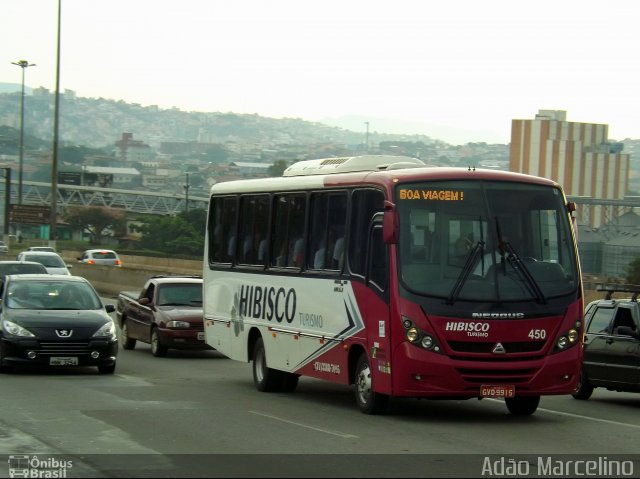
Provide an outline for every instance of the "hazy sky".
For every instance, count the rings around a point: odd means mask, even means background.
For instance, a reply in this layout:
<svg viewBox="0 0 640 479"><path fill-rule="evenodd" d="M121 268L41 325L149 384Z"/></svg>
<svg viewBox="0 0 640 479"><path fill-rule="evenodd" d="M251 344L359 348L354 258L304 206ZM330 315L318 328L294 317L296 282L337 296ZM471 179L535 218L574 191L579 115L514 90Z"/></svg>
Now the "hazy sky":
<svg viewBox="0 0 640 479"><path fill-rule="evenodd" d="M422 133L455 144L473 141L509 143L512 118L533 118L539 109L567 110L568 121L608 124L611 139L640 138L640 0L528 0L383 0L62 0L61 90L69 89L84 97L99 97L186 110L250 113L274 117L296 117L316 122L352 114L369 120L371 131ZM55 89L57 0L0 0L0 82L21 83L20 68L10 63L23 59L38 65L26 70L26 86ZM396 131L387 126L389 118L397 123Z"/></svg>

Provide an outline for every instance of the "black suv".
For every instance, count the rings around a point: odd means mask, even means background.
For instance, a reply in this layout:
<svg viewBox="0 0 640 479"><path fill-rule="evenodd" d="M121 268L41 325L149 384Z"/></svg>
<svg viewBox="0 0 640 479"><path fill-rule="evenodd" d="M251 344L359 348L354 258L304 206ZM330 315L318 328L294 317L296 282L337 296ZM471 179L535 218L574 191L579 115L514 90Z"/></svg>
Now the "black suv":
<svg viewBox="0 0 640 479"><path fill-rule="evenodd" d="M640 306L637 302L640 286L617 286L599 286L597 290L606 292L606 298L589 303L585 311L586 330L584 340L584 361L579 386L573 394L573 398L585 400L590 397L595 387L604 387L609 390L629 392L640 392ZM613 299L613 294L621 292L631 293L631 298L621 299Z"/></svg>

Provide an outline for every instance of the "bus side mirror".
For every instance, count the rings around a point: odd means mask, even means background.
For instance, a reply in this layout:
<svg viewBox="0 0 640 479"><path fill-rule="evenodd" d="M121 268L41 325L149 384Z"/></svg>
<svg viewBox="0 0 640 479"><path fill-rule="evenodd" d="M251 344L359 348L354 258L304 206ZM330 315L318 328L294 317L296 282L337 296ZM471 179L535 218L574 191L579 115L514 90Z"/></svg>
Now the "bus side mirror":
<svg viewBox="0 0 640 479"><path fill-rule="evenodd" d="M399 235L399 224L398 213L395 204L385 200L383 219L383 240L385 244L397 244Z"/></svg>

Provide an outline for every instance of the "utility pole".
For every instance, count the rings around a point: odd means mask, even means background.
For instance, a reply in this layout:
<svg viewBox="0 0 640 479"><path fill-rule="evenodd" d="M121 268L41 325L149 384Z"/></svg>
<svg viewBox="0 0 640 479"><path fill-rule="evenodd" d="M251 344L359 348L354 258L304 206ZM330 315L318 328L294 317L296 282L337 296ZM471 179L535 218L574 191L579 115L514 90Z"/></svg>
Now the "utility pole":
<svg viewBox="0 0 640 479"><path fill-rule="evenodd" d="M17 62L12 62L12 64L21 67L22 73L21 103L20 137L19 146L19 174L18 197L18 204L22 205L23 191L23 168L24 146L24 112L25 90L25 69L32 66L36 66L35 64L31 64L26 60L20 60Z"/></svg>
<svg viewBox="0 0 640 479"><path fill-rule="evenodd" d="M189 173L186 173L186 183L183 187L185 191L185 212L188 213L189 209L189 189L190 185L189 180Z"/></svg>

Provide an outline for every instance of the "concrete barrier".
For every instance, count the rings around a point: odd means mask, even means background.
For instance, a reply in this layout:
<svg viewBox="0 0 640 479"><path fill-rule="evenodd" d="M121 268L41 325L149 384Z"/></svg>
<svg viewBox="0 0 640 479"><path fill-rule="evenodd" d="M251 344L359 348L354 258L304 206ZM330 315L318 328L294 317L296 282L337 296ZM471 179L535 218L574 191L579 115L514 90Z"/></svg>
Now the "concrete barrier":
<svg viewBox="0 0 640 479"><path fill-rule="evenodd" d="M115 297L121 290L134 291L141 291L144 284L151 276L160 274L197 275L202 275L202 261L186 260L176 260L168 258L159 258L135 256L120 256L124 266L119 267L84 264L76 261L81 252L74 252L64 251L62 256L66 263L71 267L70 271L72 275L83 277L88 280L101 295Z"/></svg>

